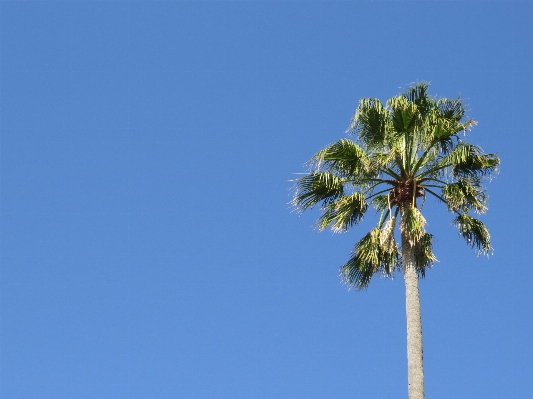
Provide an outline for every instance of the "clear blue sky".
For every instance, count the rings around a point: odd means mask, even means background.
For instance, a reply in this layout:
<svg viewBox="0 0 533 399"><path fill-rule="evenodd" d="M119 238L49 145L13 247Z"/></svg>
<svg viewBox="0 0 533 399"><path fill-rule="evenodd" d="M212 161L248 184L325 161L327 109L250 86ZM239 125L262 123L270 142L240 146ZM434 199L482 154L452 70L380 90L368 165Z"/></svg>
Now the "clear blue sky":
<svg viewBox="0 0 533 399"><path fill-rule="evenodd" d="M345 235L319 234L312 228L317 212L299 216L289 211L289 182L314 152L342 137L360 97L390 98L415 80L431 80L431 94L453 98L462 95L472 117L480 122L468 139L502 158L501 173L489 186L489 212L483 219L492 233L494 256L477 258L458 236L445 209L434 202L426 204L429 231L435 234L438 263L421 284L427 398L533 399L533 319L531 175L532 127L533 2L13 2L0 4L1 42L1 276L0 396L7 399L198 398L214 399L403 398L407 396L405 303L403 279L375 279L367 291L346 290L336 275L355 243L375 222L370 214L366 223Z"/></svg>

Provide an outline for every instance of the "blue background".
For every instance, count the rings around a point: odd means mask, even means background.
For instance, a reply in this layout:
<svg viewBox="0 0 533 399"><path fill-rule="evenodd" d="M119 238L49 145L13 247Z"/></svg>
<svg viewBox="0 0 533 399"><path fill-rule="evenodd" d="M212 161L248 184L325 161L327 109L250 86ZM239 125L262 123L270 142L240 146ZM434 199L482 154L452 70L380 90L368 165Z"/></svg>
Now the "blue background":
<svg viewBox="0 0 533 399"><path fill-rule="evenodd" d="M491 230L494 256L476 258L451 225L452 216L432 200L424 208L439 261L421 284L427 398L533 398L533 322L531 264L532 230L530 156L533 143L531 126L532 2L6 2L1 3L1 342L1 397L6 399L121 398L400 398L407 396L405 303L402 275L392 280L376 278L366 292L346 289L337 275L356 241L377 222L373 214L347 235L318 234L312 227L318 211L298 217L289 207L291 180L306 169L302 164L318 150L342 137L361 96L388 99L416 80L432 81L431 94L453 98L461 94L478 125L468 139L501 157L501 173L489 185L489 212L483 219Z"/></svg>

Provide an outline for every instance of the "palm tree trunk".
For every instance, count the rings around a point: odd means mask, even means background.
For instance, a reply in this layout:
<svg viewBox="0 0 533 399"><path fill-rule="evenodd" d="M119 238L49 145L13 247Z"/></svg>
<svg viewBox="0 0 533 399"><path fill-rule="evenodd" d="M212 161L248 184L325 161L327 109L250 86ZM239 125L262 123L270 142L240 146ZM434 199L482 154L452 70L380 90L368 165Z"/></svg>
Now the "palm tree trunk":
<svg viewBox="0 0 533 399"><path fill-rule="evenodd" d="M406 237L402 233L402 259L404 270L404 275L406 290L406 307L407 329L407 347L408 369L408 391L409 399L424 399L423 351L420 303L417 273L415 267L413 249Z"/></svg>

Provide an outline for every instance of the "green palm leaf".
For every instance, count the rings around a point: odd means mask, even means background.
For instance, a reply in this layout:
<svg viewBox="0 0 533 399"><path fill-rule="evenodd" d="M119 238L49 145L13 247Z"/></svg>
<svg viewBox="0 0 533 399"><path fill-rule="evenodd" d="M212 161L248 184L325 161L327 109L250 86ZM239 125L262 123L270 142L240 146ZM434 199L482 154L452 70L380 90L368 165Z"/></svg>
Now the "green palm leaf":
<svg viewBox="0 0 533 399"><path fill-rule="evenodd" d="M387 122L389 118L389 112L383 105L379 99L361 99L361 100L352 120L349 127L349 131L353 134L357 135L359 140L366 146L369 148L382 146L385 141L387 130Z"/></svg>
<svg viewBox="0 0 533 399"><path fill-rule="evenodd" d="M368 156L364 149L349 139L342 139L337 142L327 147L315 154L309 162L310 165L318 170L323 169L337 174L341 176L351 176L355 174L363 175L366 174L367 170L371 165L369 162Z"/></svg>
<svg viewBox="0 0 533 399"><path fill-rule="evenodd" d="M389 198L389 194L382 194L384 195L380 195L373 197L370 203L377 211L383 211L389 208L390 204Z"/></svg>
<svg viewBox="0 0 533 399"><path fill-rule="evenodd" d="M371 231L356 244L351 257L348 262L341 267L341 273L345 281L358 289L363 289L367 287L372 277L380 268L380 230L376 228Z"/></svg>
<svg viewBox="0 0 533 399"><path fill-rule="evenodd" d="M436 106L441 116L445 119L453 121L458 122L462 119L465 113L465 110L462 104L461 99L452 100L444 98L438 100Z"/></svg>
<svg viewBox="0 0 533 399"><path fill-rule="evenodd" d="M413 248L415 264L417 272L420 277L425 277L425 273L426 269L430 268L437 259L432 251L432 247L433 235L428 233L424 233L416 244Z"/></svg>
<svg viewBox="0 0 533 399"><path fill-rule="evenodd" d="M414 127L417 120L418 113L418 109L417 105L411 102L402 96L398 96L390 99L388 103L392 109L392 125L396 133L407 133L412 131Z"/></svg>
<svg viewBox="0 0 533 399"><path fill-rule="evenodd" d="M441 159L439 165L443 167L451 167L453 176L460 177L472 177L485 176L495 171L499 163L499 158L494 154L484 154L481 148L464 142L459 142L455 148L446 156Z"/></svg>
<svg viewBox="0 0 533 399"><path fill-rule="evenodd" d="M486 203L487 201L487 195L481 184L481 180L475 176L470 178L460 178L454 183L447 184L442 191L442 197L446 200L449 210L454 211L468 212L470 209L474 209L477 213L484 213L487 209Z"/></svg>
<svg viewBox="0 0 533 399"><path fill-rule="evenodd" d="M300 178L296 180L294 197L291 202L294 207L303 210L314 207L321 202L327 204L343 196L344 194L343 180L337 176L329 172L313 172L308 175Z"/></svg>
<svg viewBox="0 0 533 399"><path fill-rule="evenodd" d="M421 82L412 86L404 93L401 95L404 97L410 102L414 103L418 108L422 115L426 115L427 112L432 109L432 105L434 105L434 100L429 97L428 93L429 83L425 82Z"/></svg>
<svg viewBox="0 0 533 399"><path fill-rule="evenodd" d="M485 225L479 220L472 217L466 214L461 214L454 219L453 224L458 227L460 235L464 238L469 245L476 250L478 254L487 254L491 249L489 232Z"/></svg>
<svg viewBox="0 0 533 399"><path fill-rule="evenodd" d="M358 192L351 195L342 197L335 201L330 203L325 207L325 211L318 221L318 226L321 231L331 225L334 232L338 232L347 231L350 227L359 223L363 218L365 213L368 208L364 195Z"/></svg>

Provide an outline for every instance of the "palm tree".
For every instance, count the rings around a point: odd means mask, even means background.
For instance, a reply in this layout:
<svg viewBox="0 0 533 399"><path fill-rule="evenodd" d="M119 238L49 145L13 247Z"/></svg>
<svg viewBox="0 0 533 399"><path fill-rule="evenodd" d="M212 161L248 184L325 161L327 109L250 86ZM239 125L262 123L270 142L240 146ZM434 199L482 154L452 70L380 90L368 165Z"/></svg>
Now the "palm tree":
<svg viewBox="0 0 533 399"><path fill-rule="evenodd" d="M309 173L296 180L292 205L301 211L320 205L321 215L316 223L320 231L330 226L334 232L342 232L359 223L371 204L381 215L377 226L356 243L350 258L341 268L341 276L349 284L359 289L366 289L375 273L391 277L395 271L403 272L406 289L408 389L410 399L424 399L422 334L418 282L437 259L432 251L433 236L425 231L425 219L421 211L427 196L433 196L455 215L453 222L466 242L480 254L487 254L491 248L489 231L481 221L471 216L470 212L483 213L487 210L487 196L481 180L496 172L500 161L496 154L486 154L478 147L464 141L462 137L477 123L473 120L465 118L465 110L460 98L453 100L428 96L428 83L419 83L412 86L404 93L388 100L384 106L378 99L362 98L350 124L348 133L355 136L357 140L342 139L318 152L309 162ZM396 225L401 239L401 251L398 247L395 236Z"/></svg>

